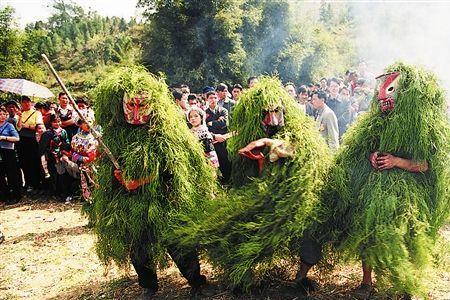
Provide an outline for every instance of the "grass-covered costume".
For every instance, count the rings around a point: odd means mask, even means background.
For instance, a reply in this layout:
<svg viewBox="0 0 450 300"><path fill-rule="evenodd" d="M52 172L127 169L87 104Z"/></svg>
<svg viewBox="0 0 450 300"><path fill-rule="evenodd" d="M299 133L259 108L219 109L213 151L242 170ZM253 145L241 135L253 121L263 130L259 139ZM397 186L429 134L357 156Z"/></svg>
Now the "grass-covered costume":
<svg viewBox="0 0 450 300"><path fill-rule="evenodd" d="M196 239L189 239L204 245L211 262L222 270L230 285L245 289L258 283L261 274L268 270L281 259L298 258L303 233L316 218L320 203L320 194L324 181L324 176L331 160L327 146L315 128L314 122L302 113L297 103L286 93L278 79L266 76L254 87L243 94L233 111L231 130L235 135L228 140L229 154L233 164L232 173L233 187L223 199L218 199L210 209L206 218L197 222L189 228L188 236L196 235ZM311 264L315 264L320 257L320 249L311 251ZM255 141L261 144L252 150L247 145L252 145Z"/></svg>
<svg viewBox="0 0 450 300"><path fill-rule="evenodd" d="M157 291L156 265L164 260L167 251L193 287L203 284L205 279L201 274L196 249L177 247L167 236L171 222L175 222L180 215L198 210L210 199L214 191L214 172L204 156L202 147L187 127L183 114L179 112L164 81L147 72L143 67L126 67L117 69L99 84L95 91L96 119L103 129L103 139L121 164L121 170L117 171L106 157L99 161L98 182L100 187L94 191L90 218L98 238L96 246L100 259L105 262L114 261L122 266L128 265L130 258L139 276L139 282L142 287Z"/></svg>
<svg viewBox="0 0 450 300"><path fill-rule="evenodd" d="M424 278L432 262L432 248L438 236L438 230L444 223L450 212L450 128L445 116L445 100L443 90L438 86L437 79L431 74L421 69L401 63L397 63L387 68L387 73L380 78L380 83L373 98L370 109L345 136L343 144L335 159L335 164L332 169L329 187L325 200L329 201L326 212L329 218L324 229L329 237L330 229L334 227L332 240L338 251L348 257L358 258L375 271L379 283L388 283L397 293L418 294L424 292ZM398 166L382 168L384 157L388 154L408 160L412 164L428 166L422 172L418 169L405 170ZM371 163L374 153L378 153L378 157Z"/></svg>

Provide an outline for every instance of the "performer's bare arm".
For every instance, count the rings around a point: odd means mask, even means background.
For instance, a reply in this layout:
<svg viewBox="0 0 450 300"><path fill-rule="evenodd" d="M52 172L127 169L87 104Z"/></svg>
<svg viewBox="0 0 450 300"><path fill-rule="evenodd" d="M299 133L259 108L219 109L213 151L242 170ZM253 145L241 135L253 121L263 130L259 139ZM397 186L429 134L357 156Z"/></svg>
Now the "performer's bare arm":
<svg viewBox="0 0 450 300"><path fill-rule="evenodd" d="M381 171L391 169L395 167L411 172L415 173L420 172L426 172L428 169L428 163L425 161L418 161L418 162L411 160L399 157L393 155L388 153L383 153L375 152L370 155L370 162L374 168Z"/></svg>
<svg viewBox="0 0 450 300"><path fill-rule="evenodd" d="M239 154L243 154L243 153L252 151L254 149L261 148L266 146L270 146L272 142L272 140L268 138L263 138L258 140L257 140L250 143L245 147L240 149L239 152Z"/></svg>
<svg viewBox="0 0 450 300"><path fill-rule="evenodd" d="M122 175L122 171L120 170L114 170L114 175L119 182L129 191L135 190L135 189L139 188L139 187L149 183L153 180L153 176L149 176L144 178L132 180L125 180Z"/></svg>

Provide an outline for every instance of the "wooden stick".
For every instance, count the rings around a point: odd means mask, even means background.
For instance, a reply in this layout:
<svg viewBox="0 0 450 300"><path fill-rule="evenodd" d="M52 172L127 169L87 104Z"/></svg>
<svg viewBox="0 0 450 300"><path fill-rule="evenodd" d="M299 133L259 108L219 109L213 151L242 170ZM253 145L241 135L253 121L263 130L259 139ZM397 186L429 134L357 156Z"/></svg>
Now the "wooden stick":
<svg viewBox="0 0 450 300"><path fill-rule="evenodd" d="M93 128L92 124L90 124L82 114L69 92L49 60L45 54L42 54L42 56L46 62L57 81L60 85L62 89L67 95L74 109L82 120L89 124L90 126L91 131L93 135L98 141L113 164L116 169L120 170L120 166L118 162L111 152L110 150L103 141L100 134Z"/></svg>

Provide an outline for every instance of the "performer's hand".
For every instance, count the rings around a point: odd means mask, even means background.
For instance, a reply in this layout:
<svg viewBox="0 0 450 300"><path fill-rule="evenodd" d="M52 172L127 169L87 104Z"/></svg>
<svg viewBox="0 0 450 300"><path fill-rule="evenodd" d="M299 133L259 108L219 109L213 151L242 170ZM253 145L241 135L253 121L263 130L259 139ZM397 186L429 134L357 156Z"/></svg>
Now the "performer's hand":
<svg viewBox="0 0 450 300"><path fill-rule="evenodd" d="M97 151L95 150L90 152L89 152L87 156L83 158L83 163L88 163L94 161L97 155ZM86 161L85 159L86 157Z"/></svg>
<svg viewBox="0 0 450 300"><path fill-rule="evenodd" d="M264 159L264 154L260 152L256 154L251 151L240 151L243 149L239 150L239 154L250 159L255 160L259 160Z"/></svg>
<svg viewBox="0 0 450 300"><path fill-rule="evenodd" d="M396 167L397 159L398 158L388 153L383 153L380 155L378 155L377 159L378 169L381 170L387 170Z"/></svg>
<svg viewBox="0 0 450 300"><path fill-rule="evenodd" d="M114 175L117 180L123 185L124 185L124 179L123 181L122 171L118 169L114 170Z"/></svg>
<svg viewBox="0 0 450 300"><path fill-rule="evenodd" d="M369 159L372 166L374 168L375 168L377 171L379 167L377 161L377 160L379 153L380 152L374 152L370 154Z"/></svg>
<svg viewBox="0 0 450 300"><path fill-rule="evenodd" d="M213 143L220 143L225 141L226 140L224 136L220 134L216 134L214 135L214 139Z"/></svg>
<svg viewBox="0 0 450 300"><path fill-rule="evenodd" d="M123 178L122 171L120 170L115 170L114 173L114 175L119 182L129 191L132 191L147 183L151 182L151 181L153 177L151 176L147 177L147 178L131 180L129 181L125 181Z"/></svg>

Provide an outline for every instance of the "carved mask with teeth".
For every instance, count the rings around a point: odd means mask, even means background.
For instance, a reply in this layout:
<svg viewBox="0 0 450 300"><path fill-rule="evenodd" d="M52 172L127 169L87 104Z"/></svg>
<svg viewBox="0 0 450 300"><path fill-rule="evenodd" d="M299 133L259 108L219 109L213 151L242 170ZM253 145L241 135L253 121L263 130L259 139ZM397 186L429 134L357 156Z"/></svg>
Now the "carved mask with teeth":
<svg viewBox="0 0 450 300"><path fill-rule="evenodd" d="M387 112L393 110L395 106L395 102L397 94L398 85L400 77L400 72L394 72L392 73L384 74L377 77L378 82L377 89L378 94L377 99L379 101L379 105L382 112Z"/></svg>

